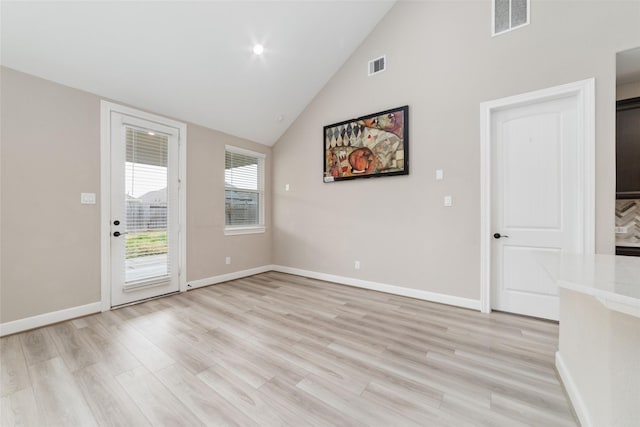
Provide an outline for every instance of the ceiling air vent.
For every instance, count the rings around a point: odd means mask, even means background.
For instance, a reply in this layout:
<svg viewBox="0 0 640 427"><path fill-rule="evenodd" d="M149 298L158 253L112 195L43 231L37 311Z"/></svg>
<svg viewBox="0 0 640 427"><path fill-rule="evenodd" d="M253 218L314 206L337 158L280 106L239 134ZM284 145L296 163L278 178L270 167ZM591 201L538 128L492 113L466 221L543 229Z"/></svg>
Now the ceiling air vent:
<svg viewBox="0 0 640 427"><path fill-rule="evenodd" d="M381 56L381 57L371 60L368 63L368 75L371 76L379 73L385 71L386 67L386 58L385 56Z"/></svg>
<svg viewBox="0 0 640 427"><path fill-rule="evenodd" d="M529 14L530 10L530 0L493 0L492 5L492 27L492 35L494 36L505 33L529 24L530 20Z"/></svg>

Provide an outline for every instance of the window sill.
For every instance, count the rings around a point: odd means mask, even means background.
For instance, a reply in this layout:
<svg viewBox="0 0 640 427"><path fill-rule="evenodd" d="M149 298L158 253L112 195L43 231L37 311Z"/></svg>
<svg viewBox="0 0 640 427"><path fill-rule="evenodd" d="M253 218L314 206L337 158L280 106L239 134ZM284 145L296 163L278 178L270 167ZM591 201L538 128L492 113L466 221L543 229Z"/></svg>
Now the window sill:
<svg viewBox="0 0 640 427"><path fill-rule="evenodd" d="M247 227L226 227L224 231L224 235L234 235L255 234L266 233L266 226L249 226Z"/></svg>

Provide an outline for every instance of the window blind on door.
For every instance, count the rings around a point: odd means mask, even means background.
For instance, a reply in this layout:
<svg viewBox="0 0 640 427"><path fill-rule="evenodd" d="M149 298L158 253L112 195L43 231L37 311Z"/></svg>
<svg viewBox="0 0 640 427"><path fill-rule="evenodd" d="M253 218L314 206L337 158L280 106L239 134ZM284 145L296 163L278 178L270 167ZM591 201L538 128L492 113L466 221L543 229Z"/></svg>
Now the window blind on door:
<svg viewBox="0 0 640 427"><path fill-rule="evenodd" d="M168 188L168 136L141 129L126 127L125 193L126 227L126 242L125 283L132 287L145 283L166 280L170 272L168 236L168 214L167 203L169 199Z"/></svg>

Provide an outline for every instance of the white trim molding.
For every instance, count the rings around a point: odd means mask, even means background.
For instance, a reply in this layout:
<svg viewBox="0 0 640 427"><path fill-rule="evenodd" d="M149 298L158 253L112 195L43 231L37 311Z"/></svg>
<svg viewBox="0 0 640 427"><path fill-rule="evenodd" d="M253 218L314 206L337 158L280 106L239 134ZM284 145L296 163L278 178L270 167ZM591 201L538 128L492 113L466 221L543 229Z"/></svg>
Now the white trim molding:
<svg viewBox="0 0 640 427"><path fill-rule="evenodd" d="M46 313L21 319L0 324L0 336L4 336L21 332L76 318L92 314L101 312L102 305L101 301L88 304Z"/></svg>
<svg viewBox="0 0 640 427"><path fill-rule="evenodd" d="M371 290L438 303L476 310L480 310L480 301L472 299L386 284L359 279L317 272L279 265L266 265L206 278L190 281L186 285L187 290L190 290L251 276L262 273L273 271L285 273ZM4 336L92 314L110 310L110 306L105 310L103 301L61 310L0 324L0 336Z"/></svg>
<svg viewBox="0 0 640 427"><path fill-rule="evenodd" d="M189 290L207 286L242 278L266 272L274 270L272 264L234 272L211 277L187 282L187 287Z"/></svg>
<svg viewBox="0 0 640 427"><path fill-rule="evenodd" d="M480 301L472 299L437 293L416 289L403 287L348 277L322 273L290 267L277 265L273 265L272 270L274 271L307 277L320 280L387 293L402 296L460 307L469 309L480 310Z"/></svg>
<svg viewBox="0 0 640 427"><path fill-rule="evenodd" d="M258 202L257 223L245 225L227 225L226 212L225 215L225 220L224 235L228 236L265 233L266 229L265 201L266 199L265 185L266 177L266 162L267 154L246 149L230 145L225 145L225 177L224 181L225 193L225 197L224 202L226 207L226 192L235 188L231 182L227 182L227 167L226 163L227 157L227 153L251 157L258 160L257 177L257 188L254 190L246 189L238 189L246 192L255 193L258 197ZM240 178L243 181L246 177Z"/></svg>
<svg viewBox="0 0 640 427"><path fill-rule="evenodd" d="M491 228L491 128L492 115L499 110L567 96L576 96L577 104L577 120L579 149L578 181L583 187L576 189L583 216L577 219L583 232L583 254L593 254L595 249L595 78L585 80L481 103L480 108L480 159L481 163L480 190L481 219L480 230L480 253L481 263L480 276L481 296L480 301L481 311L487 313L491 311L491 242L490 238Z"/></svg>
<svg viewBox="0 0 640 427"><path fill-rule="evenodd" d="M225 227L224 231L224 235L234 235L255 234L266 233L266 228L263 224L259 226L235 226Z"/></svg>
<svg viewBox="0 0 640 427"><path fill-rule="evenodd" d="M568 395L571 402L582 427L590 427L594 424L591 423L587 408L571 375L559 351L556 354L556 369Z"/></svg>
<svg viewBox="0 0 640 427"><path fill-rule="evenodd" d="M225 145L225 152L227 151L248 156L255 157L263 159L266 159L267 155L264 153L246 149L230 145Z"/></svg>
<svg viewBox="0 0 640 427"><path fill-rule="evenodd" d="M153 122L178 129L179 158L178 177L180 183L178 200L179 206L179 289L182 293L187 290L186 249L186 193L187 177L186 166L187 125L181 122L129 107L101 100L101 136L100 145L101 167L100 203L101 209L101 226L100 230L101 240L101 311L111 310L111 260L110 256L111 210L111 192L110 188L111 178L111 113L117 113Z"/></svg>

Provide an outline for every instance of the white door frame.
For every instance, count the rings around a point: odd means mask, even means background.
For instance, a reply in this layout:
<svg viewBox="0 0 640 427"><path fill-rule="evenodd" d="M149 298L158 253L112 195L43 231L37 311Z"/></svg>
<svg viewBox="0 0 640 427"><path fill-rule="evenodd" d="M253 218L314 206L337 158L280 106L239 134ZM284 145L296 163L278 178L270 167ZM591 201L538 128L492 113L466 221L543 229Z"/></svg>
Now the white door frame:
<svg viewBox="0 0 640 427"><path fill-rule="evenodd" d="M111 177L111 113L119 113L179 129L179 153L178 176L180 185L178 198L179 204L179 289L181 293L187 290L186 271L186 153L187 133L186 124L132 108L101 100L101 192L100 196L101 212L100 218L101 224L100 231L101 239L101 308L103 312L111 309L111 254L110 250L111 234L111 193L110 189Z"/></svg>
<svg viewBox="0 0 640 427"><path fill-rule="evenodd" d="M578 148L579 155L578 164L580 187L576 189L580 202L582 217L578 219L584 234L584 254L593 254L595 247L595 78L585 80L481 103L480 108L480 155L481 161L480 200L481 204L480 245L481 266L480 271L481 294L480 299L481 311L488 314L491 310L491 232L491 168L492 114L501 110L566 96L577 96Z"/></svg>

